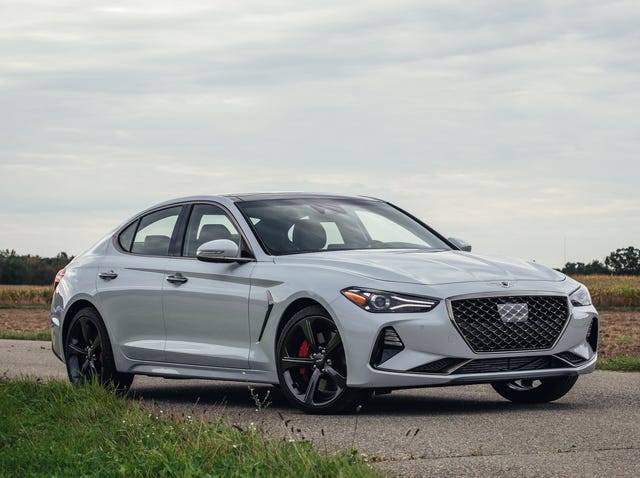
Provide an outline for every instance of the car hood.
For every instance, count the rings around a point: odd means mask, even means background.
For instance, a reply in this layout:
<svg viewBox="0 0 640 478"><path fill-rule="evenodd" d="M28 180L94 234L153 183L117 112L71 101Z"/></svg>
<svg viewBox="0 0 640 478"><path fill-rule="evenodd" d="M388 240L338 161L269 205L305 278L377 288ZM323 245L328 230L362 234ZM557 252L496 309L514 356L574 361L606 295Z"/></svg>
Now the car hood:
<svg viewBox="0 0 640 478"><path fill-rule="evenodd" d="M457 251L436 251L378 250L359 250L355 251L332 251L276 257L275 262L280 264L332 268L384 281L405 282L429 285L466 282L486 281L561 281L566 278L563 274L541 265L515 258L486 256Z"/></svg>

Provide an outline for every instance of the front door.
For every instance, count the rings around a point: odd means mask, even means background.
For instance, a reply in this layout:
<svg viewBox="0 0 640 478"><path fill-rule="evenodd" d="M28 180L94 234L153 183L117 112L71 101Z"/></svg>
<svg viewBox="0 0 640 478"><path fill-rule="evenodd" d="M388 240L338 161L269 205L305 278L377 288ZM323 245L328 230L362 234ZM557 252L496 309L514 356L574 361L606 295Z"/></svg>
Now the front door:
<svg viewBox="0 0 640 478"><path fill-rule="evenodd" d="M248 368L250 342L248 319L248 302L250 287L250 279L255 263L209 263L200 261L195 258L197 248L205 242L216 239L229 239L239 243L240 236L234 223L220 206L209 204L197 204L193 207L184 238L182 256L169 259L163 290L163 304L166 334L165 358L167 362L205 366L231 368Z"/></svg>

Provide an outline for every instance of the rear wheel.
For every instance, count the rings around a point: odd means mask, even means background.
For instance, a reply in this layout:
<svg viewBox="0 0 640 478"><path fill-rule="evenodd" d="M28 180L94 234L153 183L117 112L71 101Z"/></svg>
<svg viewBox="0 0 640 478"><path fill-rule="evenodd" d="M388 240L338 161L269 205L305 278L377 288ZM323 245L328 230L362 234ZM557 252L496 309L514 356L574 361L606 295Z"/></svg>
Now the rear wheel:
<svg viewBox="0 0 640 478"><path fill-rule="evenodd" d="M505 398L516 403L547 403L558 399L565 395L574 385L578 378L577 374L572 376L552 377L537 379L523 379L506 382L497 382L492 384L495 391Z"/></svg>
<svg viewBox="0 0 640 478"><path fill-rule="evenodd" d="M78 311L71 320L65 342L64 352L68 375L71 383L78 384L96 379L102 385L111 384L120 392L128 390L135 375L126 373L120 373L116 369L110 342L104 323L95 309L88 307Z"/></svg>
<svg viewBox="0 0 640 478"><path fill-rule="evenodd" d="M371 393L367 390L355 389L347 387L347 370L344 346L336 326L325 310L318 306L310 306L296 313L284 327L279 337L277 348L277 370L282 391L288 400L297 407L308 413L322 414L337 413L353 409L368 399Z"/></svg>

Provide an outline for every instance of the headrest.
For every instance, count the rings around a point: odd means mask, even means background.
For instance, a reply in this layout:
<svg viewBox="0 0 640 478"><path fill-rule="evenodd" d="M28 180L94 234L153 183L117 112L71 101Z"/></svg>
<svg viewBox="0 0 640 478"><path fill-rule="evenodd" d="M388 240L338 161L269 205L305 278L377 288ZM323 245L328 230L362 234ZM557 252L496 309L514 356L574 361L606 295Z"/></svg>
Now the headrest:
<svg viewBox="0 0 640 478"><path fill-rule="evenodd" d="M198 241L201 244L211 241L219 239L232 239L232 235L228 228L224 225L220 224L205 224L201 229L199 234Z"/></svg>
<svg viewBox="0 0 640 478"><path fill-rule="evenodd" d="M144 253L148 254L159 255L164 255L168 253L169 246L170 242L170 238L168 236L160 235L149 235L145 237L144 244Z"/></svg>
<svg viewBox="0 0 640 478"><path fill-rule="evenodd" d="M292 235L292 241L296 248L300 250L317 250L321 249L325 246L327 238L325 229L320 223L308 220L300 220L294 224Z"/></svg>

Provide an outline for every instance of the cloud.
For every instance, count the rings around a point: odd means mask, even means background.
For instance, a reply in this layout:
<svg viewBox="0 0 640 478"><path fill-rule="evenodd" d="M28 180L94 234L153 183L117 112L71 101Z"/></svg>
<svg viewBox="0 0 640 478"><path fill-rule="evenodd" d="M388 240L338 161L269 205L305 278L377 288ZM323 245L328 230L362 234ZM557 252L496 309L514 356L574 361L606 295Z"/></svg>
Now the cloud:
<svg viewBox="0 0 640 478"><path fill-rule="evenodd" d="M4 180L0 198L7 206L0 219L13 225L0 232L0 247L25 247L24 252L54 253L62 249L77 254L106 223L114 225L139 209L166 198L189 194L262 190L323 190L380 196L396 202L452 234L464 236L480 250L532 257L557 267L564 259L563 240L567 237L569 260L590 260L638 240L640 227L632 218L638 214L639 91L640 60L638 51L640 11L635 1L512 2L504 0L475 3L442 0L434 2L272 2L196 1L178 5L168 1L139 2L5 1L0 44L0 129L0 174ZM46 243L39 239L43 229L51 232Z"/></svg>

